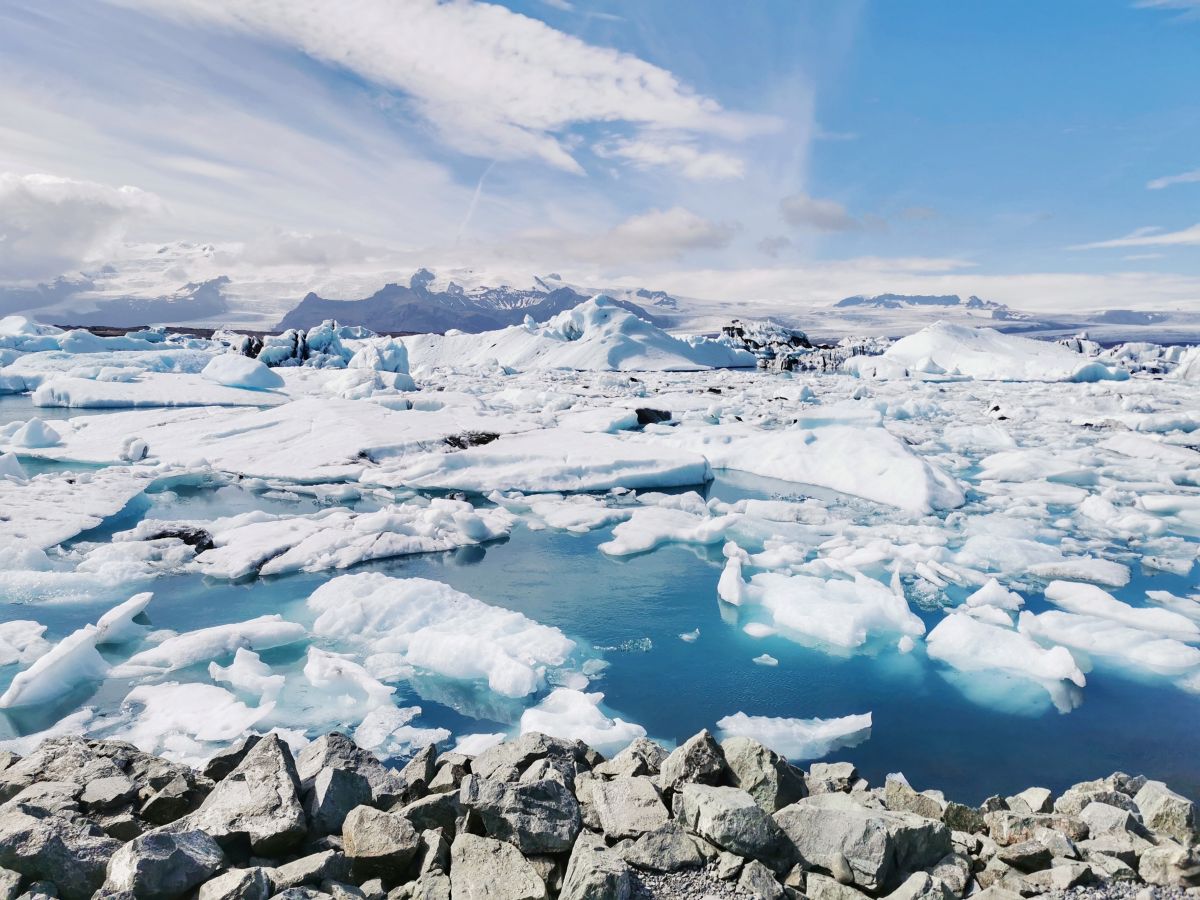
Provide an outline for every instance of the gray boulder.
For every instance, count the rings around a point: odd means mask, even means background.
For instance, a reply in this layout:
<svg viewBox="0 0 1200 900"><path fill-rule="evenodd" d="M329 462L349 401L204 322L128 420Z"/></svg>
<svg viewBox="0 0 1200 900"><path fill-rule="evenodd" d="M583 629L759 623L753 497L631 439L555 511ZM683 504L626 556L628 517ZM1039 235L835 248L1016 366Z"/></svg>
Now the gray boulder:
<svg viewBox="0 0 1200 900"><path fill-rule="evenodd" d="M806 884L805 895L812 900L866 900L867 895L850 885L843 884L833 878L817 872L808 872L806 876Z"/></svg>
<svg viewBox="0 0 1200 900"><path fill-rule="evenodd" d="M683 825L676 821L670 821L662 826L641 836L635 841L623 847L619 852L624 859L636 868L657 873L667 873L700 868L706 864L706 859L695 841L687 832Z"/></svg>
<svg viewBox="0 0 1200 900"><path fill-rule="evenodd" d="M125 775L117 775L93 780L85 783L78 799L82 805L91 810L106 811L128 804L136 798L138 793L137 785Z"/></svg>
<svg viewBox="0 0 1200 900"><path fill-rule="evenodd" d="M1200 858L1194 848L1186 848L1168 840L1163 845L1150 848L1143 852L1139 860L1138 874L1146 883L1167 887L1177 887L1184 888L1200 886Z"/></svg>
<svg viewBox="0 0 1200 900"><path fill-rule="evenodd" d="M246 756L262 738L262 735L251 734L222 751L215 754L208 760L203 769L203 775L214 782L220 781L237 768Z"/></svg>
<svg viewBox="0 0 1200 900"><path fill-rule="evenodd" d="M804 797L807 793L803 772L790 765L783 757L758 742L746 737L731 737L721 742L720 747L729 771L731 784L748 792L767 813L772 813Z"/></svg>
<svg viewBox="0 0 1200 900"><path fill-rule="evenodd" d="M339 732L332 732L322 736L305 747L297 756L295 766L301 789L307 792L323 769L332 768L356 773L366 779L371 788L373 805L386 806L406 799L406 785L399 775L385 766L370 752L361 748L345 735Z"/></svg>
<svg viewBox="0 0 1200 900"><path fill-rule="evenodd" d="M0 771L0 803L7 801L24 789L37 782L69 782L81 786L105 778L121 777L123 773L112 759L97 754L91 744L81 737L67 736L45 740L35 751Z"/></svg>
<svg viewBox="0 0 1200 900"><path fill-rule="evenodd" d="M70 822L58 817L36 818L18 810L7 810L0 818L0 865L30 879L54 881L64 900L86 900L102 885L108 860L122 845L91 826Z"/></svg>
<svg viewBox="0 0 1200 900"><path fill-rule="evenodd" d="M1134 801L1142 817L1143 824L1152 831L1173 837L1177 840L1186 844L1194 841L1196 823L1194 806L1191 801L1169 789L1165 784L1159 781L1147 781L1136 794Z"/></svg>
<svg viewBox="0 0 1200 900"><path fill-rule="evenodd" d="M606 777L633 777L647 775L652 776L658 774L662 763L668 756L668 752L658 744L646 738L637 738L612 758L595 766L593 771L596 775Z"/></svg>
<svg viewBox="0 0 1200 900"><path fill-rule="evenodd" d="M276 891L303 885L318 885L329 880L340 881L350 877L350 862L343 852L330 849L307 855L274 868L270 872L270 879Z"/></svg>
<svg viewBox="0 0 1200 900"><path fill-rule="evenodd" d="M405 766L401 771L399 777L405 784L407 796L410 800L425 796L428 791L429 785L437 773L437 751L435 745L429 744L418 752Z"/></svg>
<svg viewBox="0 0 1200 900"><path fill-rule="evenodd" d="M660 764L659 785L665 791L675 791L688 782L717 786L726 779L728 770L720 747L707 730L703 730L672 751Z"/></svg>
<svg viewBox="0 0 1200 900"><path fill-rule="evenodd" d="M408 804L399 809L399 813L408 819L418 831L422 831L433 828L441 829L451 840L455 831L457 822L464 810L456 791L447 793L431 794Z"/></svg>
<svg viewBox="0 0 1200 900"><path fill-rule="evenodd" d="M806 798L776 813L774 817L804 861L825 871L846 876L858 887L873 892L895 888L909 873L930 867L952 851L951 834L944 824L909 814L867 808L847 794L828 793Z"/></svg>
<svg viewBox="0 0 1200 900"><path fill-rule="evenodd" d="M129 892L139 900L174 900L202 884L222 868L225 862L224 853L214 839L202 831L193 830L174 834L160 832L143 835L124 845L109 860L104 890L115 892Z"/></svg>
<svg viewBox="0 0 1200 900"><path fill-rule="evenodd" d="M746 792L738 788L713 786L691 783L682 785L675 799L675 815L691 832L734 854L759 860L776 869L785 870L792 861L791 849L781 828Z"/></svg>
<svg viewBox="0 0 1200 900"><path fill-rule="evenodd" d="M372 803L373 793L369 780L357 770L327 766L317 774L304 794L303 802L309 825L310 834L323 835L340 833L346 816L358 806Z"/></svg>
<svg viewBox="0 0 1200 900"><path fill-rule="evenodd" d="M262 866L242 869L231 869L211 879L200 886L197 900L266 900L273 892L272 884L266 870Z"/></svg>
<svg viewBox="0 0 1200 900"><path fill-rule="evenodd" d="M996 857L1012 867L1022 872L1029 873L1049 867L1053 858L1051 851L1039 840L1029 840L1000 847Z"/></svg>
<svg viewBox="0 0 1200 900"><path fill-rule="evenodd" d="M359 806L346 817L342 833L345 855L351 860L353 874L363 880L373 877L380 877L396 882L414 860L421 846L420 835L405 817L380 811L368 806Z"/></svg>
<svg viewBox="0 0 1200 900"><path fill-rule="evenodd" d="M669 820L669 814L659 795L657 788L648 776L617 777L609 781L597 780L591 784L590 795L592 804L602 829L608 837L617 839L629 837L634 838L659 827Z"/></svg>
<svg viewBox="0 0 1200 900"><path fill-rule="evenodd" d="M1087 825L1076 817L1058 813L1048 814L1026 814L1003 810L985 813L985 819L991 839L1002 846L1018 843L1036 838L1039 829L1048 828L1059 832L1075 842L1085 839L1089 836Z"/></svg>
<svg viewBox="0 0 1200 900"><path fill-rule="evenodd" d="M563 852L569 850L582 828L580 805L571 790L561 782L550 779L529 783L488 780L472 774L465 779L460 790L459 799L463 806L479 816L488 835L513 844L526 854Z"/></svg>
<svg viewBox="0 0 1200 900"><path fill-rule="evenodd" d="M527 732L514 739L496 745L482 752L471 761L470 772L484 779L504 781L517 781L529 766L540 760L547 760L571 781L577 771L588 769L588 748L582 742L559 739L537 732Z"/></svg>
<svg viewBox="0 0 1200 900"><path fill-rule="evenodd" d="M1051 790L1041 787L1031 787L1015 795L1006 798L1007 808L1013 811L1023 813L1048 813L1053 811L1053 796Z"/></svg>
<svg viewBox="0 0 1200 900"><path fill-rule="evenodd" d="M545 884L531 863L511 844L470 834L459 834L451 846L451 870L452 900L547 900L548 895Z"/></svg>
<svg viewBox="0 0 1200 900"><path fill-rule="evenodd" d="M857 771L853 764L846 762L818 763L810 764L809 772L806 779L806 785L809 794L833 793L838 792L849 792L852 786L858 779Z"/></svg>
<svg viewBox="0 0 1200 900"><path fill-rule="evenodd" d="M628 864L616 854L609 850L603 839L590 835L583 835L576 841L569 860L559 900L629 900L633 886L633 878Z"/></svg>
<svg viewBox="0 0 1200 900"><path fill-rule="evenodd" d="M943 819L943 805L936 798L924 793L917 792L902 777L890 776L886 780L884 792L884 803L887 809L898 812L906 812L931 819Z"/></svg>
<svg viewBox="0 0 1200 900"><path fill-rule="evenodd" d="M785 894L782 886L768 867L756 860L751 860L743 865L738 880L738 889L741 893L763 900L783 900Z"/></svg>
<svg viewBox="0 0 1200 900"><path fill-rule="evenodd" d="M886 900L954 900L958 895L949 888L945 883L925 872L916 872L911 875L897 888L886 896Z"/></svg>

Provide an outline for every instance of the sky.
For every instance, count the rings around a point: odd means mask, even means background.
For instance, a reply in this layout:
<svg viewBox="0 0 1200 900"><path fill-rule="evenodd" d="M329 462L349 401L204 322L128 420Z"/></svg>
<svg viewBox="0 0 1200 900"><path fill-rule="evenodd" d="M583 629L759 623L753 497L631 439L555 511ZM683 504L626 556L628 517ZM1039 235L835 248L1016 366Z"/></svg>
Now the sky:
<svg viewBox="0 0 1200 900"><path fill-rule="evenodd" d="M971 293L1032 310L1133 307L1200 310L1200 0L1007 0L1003 2L764 0L721 4L685 0L339 0L0 0L0 284L35 284L78 270L93 272L165 242L214 243L238 277L465 266L500 274L553 272L583 284L640 285L705 298L821 304L858 292Z"/></svg>

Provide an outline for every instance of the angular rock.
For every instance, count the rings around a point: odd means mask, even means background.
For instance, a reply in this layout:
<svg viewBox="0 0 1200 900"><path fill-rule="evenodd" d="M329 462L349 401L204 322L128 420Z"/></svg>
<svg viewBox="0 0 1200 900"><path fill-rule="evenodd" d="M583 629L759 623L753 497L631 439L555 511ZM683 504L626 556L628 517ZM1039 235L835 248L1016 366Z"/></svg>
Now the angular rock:
<svg viewBox="0 0 1200 900"><path fill-rule="evenodd" d="M750 738L734 736L721 742L720 747L730 774L730 781L732 785L746 791L769 814L806 796L807 792L803 772L790 765L782 756Z"/></svg>
<svg viewBox="0 0 1200 900"><path fill-rule="evenodd" d="M224 845L245 838L255 853L264 856L277 855L297 844L307 835L307 824L299 793L299 785L294 761L288 748L276 734L270 734L256 744L233 771L218 783L196 811L169 826L173 830L203 830Z"/></svg>
<svg viewBox="0 0 1200 900"><path fill-rule="evenodd" d="M1099 802L1091 802L1080 812L1079 817L1088 827L1090 837L1095 837L1105 833L1120 832L1137 833L1142 831L1142 827L1128 810Z"/></svg>
<svg viewBox="0 0 1200 900"><path fill-rule="evenodd" d="M905 813L867 809L848 795L830 793L806 798L776 813L775 819L806 863L833 872L843 859L855 885L869 891L889 890L897 886L907 874L933 865L952 851L951 834L944 824Z"/></svg>
<svg viewBox="0 0 1200 900"><path fill-rule="evenodd" d="M669 819L669 814L659 795L657 788L648 776L614 778L609 781L597 780L591 785L590 796L601 827L609 838L636 838L665 824Z"/></svg>
<svg viewBox="0 0 1200 900"><path fill-rule="evenodd" d="M130 802L137 797L138 790L136 784L123 774L93 780L86 783L79 797L80 803L89 808L100 811L114 809Z"/></svg>
<svg viewBox="0 0 1200 900"><path fill-rule="evenodd" d="M199 807L206 795L205 791L199 790L193 780L182 774L176 774L146 799L139 810L139 815L147 821L156 825L166 825L176 821Z"/></svg>
<svg viewBox="0 0 1200 900"><path fill-rule="evenodd" d="M102 885L108 860L122 845L90 826L73 823L57 817L35 818L17 810L7 810L0 818L0 866L32 879L53 880L65 900L86 900Z"/></svg>
<svg viewBox="0 0 1200 900"><path fill-rule="evenodd" d="M609 850L602 838L585 834L576 841L568 863L559 900L629 900L633 886L633 878L629 865L616 854Z"/></svg>
<svg viewBox="0 0 1200 900"><path fill-rule="evenodd" d="M852 886L842 884L830 877L817 872L808 872L806 876L806 896L812 900L863 900L867 895Z"/></svg>
<svg viewBox="0 0 1200 900"><path fill-rule="evenodd" d="M659 786L665 792L678 790L684 783L696 783L708 785L717 785L722 783L727 773L726 764L719 746L707 730L703 730L672 751L660 764Z"/></svg>
<svg viewBox="0 0 1200 900"><path fill-rule="evenodd" d="M192 830L173 834L160 832L143 835L126 844L111 857L108 864L104 890L114 892L129 892L139 900L173 900L186 894L209 879L224 866L225 856L217 842L203 831Z"/></svg>
<svg viewBox="0 0 1200 900"><path fill-rule="evenodd" d="M547 759L571 781L577 771L589 768L586 761L587 749L582 742L559 739L537 732L527 732L512 740L498 744L482 752L471 761L470 772L484 779L504 781L517 781L525 770L537 760Z"/></svg>
<svg viewBox="0 0 1200 900"><path fill-rule="evenodd" d="M943 813L942 804L932 797L916 791L902 778L889 776L885 782L884 802L887 809L898 812L907 812L927 818L941 820Z"/></svg>
<svg viewBox="0 0 1200 900"><path fill-rule="evenodd" d="M690 831L737 855L757 859L780 871L786 870L793 861L790 846L781 828L745 791L730 787L720 787L684 782L675 798L675 815Z"/></svg>
<svg viewBox="0 0 1200 900"><path fill-rule="evenodd" d="M359 774L367 780L371 788L373 805L388 806L407 799L405 782L396 773L385 766L371 753L359 747L347 736L339 732L332 732L322 736L305 747L296 758L296 772L302 790L307 791L324 768L342 769Z"/></svg>
<svg viewBox="0 0 1200 900"><path fill-rule="evenodd" d="M953 852L939 860L933 867L928 869L928 874L933 878L941 882L957 897L963 896L970 882L972 873L971 859L964 854Z"/></svg>
<svg viewBox="0 0 1200 900"><path fill-rule="evenodd" d="M456 829L456 822L463 813L464 809L456 792L449 793L431 794L402 807L397 811L409 820L417 830L422 831L433 828L441 829L451 840Z"/></svg>
<svg viewBox="0 0 1200 900"><path fill-rule="evenodd" d="M1053 812L1063 815L1077 817L1084 807L1093 802L1101 802L1136 812L1137 807L1131 797L1115 789L1105 781L1094 781L1074 785L1054 801Z"/></svg>
<svg viewBox="0 0 1200 900"><path fill-rule="evenodd" d="M925 872L916 872L911 875L897 888L887 895L886 900L955 900L956 894L944 883Z"/></svg>
<svg viewBox="0 0 1200 900"><path fill-rule="evenodd" d="M1005 799L1009 810L1021 813L1050 813L1053 809L1053 795L1049 789L1038 787L1032 787Z"/></svg>
<svg viewBox="0 0 1200 900"><path fill-rule="evenodd" d="M345 854L351 861L353 874L360 878L382 877L386 881L397 881L416 857L421 845L420 835L408 820L402 816L377 810L368 806L359 806L346 817L342 834Z"/></svg>
<svg viewBox="0 0 1200 900"><path fill-rule="evenodd" d="M458 834L451 847L452 900L546 900L548 895L545 884L534 868L512 844L470 834Z"/></svg>
<svg viewBox="0 0 1200 900"><path fill-rule="evenodd" d="M639 869L659 873L666 873L701 868L705 865L706 861L696 842L687 832L683 825L676 821L671 821L656 829L643 835L620 851L621 856L629 863Z"/></svg>
<svg viewBox="0 0 1200 900"><path fill-rule="evenodd" d="M308 820L310 834L323 835L340 833L345 819L349 812L361 805L370 804L373 799L373 791L367 778L355 770L326 766L317 774L304 794L304 807Z"/></svg>
<svg viewBox="0 0 1200 900"><path fill-rule="evenodd" d="M1150 848L1143 852L1139 860L1138 874L1146 883L1167 887L1189 887L1200 886L1200 861L1194 848L1190 849L1168 841L1163 845Z"/></svg>
<svg viewBox="0 0 1200 900"><path fill-rule="evenodd" d="M441 873L431 873L421 877L411 885L411 890L408 896L411 900L451 900L454 896L452 882L449 876Z"/></svg>
<svg viewBox="0 0 1200 900"><path fill-rule="evenodd" d="M420 750L405 766L401 771L399 776L405 785L407 796L411 799L422 797L428 792L428 786L437 773L437 753L435 745L429 744Z"/></svg>
<svg viewBox="0 0 1200 900"><path fill-rule="evenodd" d="M200 886L197 900L266 900L273 892L273 886L265 868L259 867L241 869L231 869L211 879Z"/></svg>
<svg viewBox="0 0 1200 900"><path fill-rule="evenodd" d="M652 776L659 774L662 762L667 758L668 752L658 744L643 737L636 739L612 758L595 766L592 771L598 776L609 777L634 777L646 775Z"/></svg>
<svg viewBox="0 0 1200 900"><path fill-rule="evenodd" d="M1009 811L988 812L985 817L990 837L999 845L1004 846L1034 839L1039 828L1048 828L1060 832L1073 841L1078 841L1088 838L1088 829L1086 824L1076 817L1056 813L1050 814L1026 814Z"/></svg>
<svg viewBox="0 0 1200 900"><path fill-rule="evenodd" d="M783 900L785 894L782 886L776 878L774 873L762 863L756 860L750 860L743 866L738 879L738 889L741 893L764 900Z"/></svg>
<svg viewBox="0 0 1200 900"><path fill-rule="evenodd" d="M80 737L68 736L45 740L35 751L0 771L0 803L8 801L24 789L37 782L69 782L81 786L103 778L120 777L123 773L111 759L97 754L89 742Z"/></svg>
<svg viewBox="0 0 1200 900"><path fill-rule="evenodd" d="M1168 835L1185 844L1193 842L1195 838L1195 829L1196 825L1194 805L1191 801L1169 789L1165 784L1159 781L1147 781L1136 794L1134 801L1142 817L1143 824L1153 832Z"/></svg>
<svg viewBox="0 0 1200 900"><path fill-rule="evenodd" d="M1136 834L1116 832L1110 832L1082 841L1077 845L1082 852L1088 855L1099 853L1116 858L1136 869L1140 855L1155 844Z"/></svg>
<svg viewBox="0 0 1200 900"><path fill-rule="evenodd" d="M954 831L958 831L974 834L985 832L987 828L983 812L979 809L952 801L947 803L943 811L942 818L946 825Z"/></svg>
<svg viewBox="0 0 1200 900"><path fill-rule="evenodd" d="M0 868L0 900L14 900L20 893L20 887L21 878L20 874L11 870ZM0 756L0 771L7 766L4 756ZM8 752L7 757L13 757L13 763L20 758Z"/></svg>
<svg viewBox="0 0 1200 900"><path fill-rule="evenodd" d="M845 762L835 762L833 763L814 763L810 765L809 772L806 779L806 785L809 794L815 794L841 792L849 792L850 788L858 779L857 771L853 764Z"/></svg>
<svg viewBox="0 0 1200 900"><path fill-rule="evenodd" d="M418 874L423 875L435 872L448 873L450 866L450 844L440 830L429 829L421 832L421 845L418 855Z"/></svg>
<svg viewBox="0 0 1200 900"><path fill-rule="evenodd" d="M1116 882L1133 882L1138 880L1138 874L1136 869L1128 864L1114 857L1098 852L1087 852L1086 861L1095 873L1101 878Z"/></svg>
<svg viewBox="0 0 1200 900"><path fill-rule="evenodd" d="M350 862L344 853L334 850L326 850L305 856L276 867L269 873L271 881L276 891L304 885L318 885L327 880L342 881L350 876Z"/></svg>
<svg viewBox="0 0 1200 900"><path fill-rule="evenodd" d="M472 774L464 780L458 796L462 805L479 816L488 835L494 838L512 843L524 853L550 853L568 851L583 826L579 803L569 788L560 782L548 779L531 783L518 783L490 780Z"/></svg>
<svg viewBox="0 0 1200 900"><path fill-rule="evenodd" d="M215 782L220 781L237 768L245 757L263 737L261 735L251 734L224 750L213 755L205 765L202 771L204 776Z"/></svg>
<svg viewBox="0 0 1200 900"><path fill-rule="evenodd" d="M1001 847L997 854L998 858L1010 866L1024 873L1034 872L1049 867L1053 857L1052 853L1044 844L1037 840L1033 839Z"/></svg>
<svg viewBox="0 0 1200 900"><path fill-rule="evenodd" d="M1088 864L1080 862L1059 861L1057 865L1025 875L1021 880L1024 886L1022 893L1062 893L1078 886L1090 883L1096 880L1095 873Z"/></svg>

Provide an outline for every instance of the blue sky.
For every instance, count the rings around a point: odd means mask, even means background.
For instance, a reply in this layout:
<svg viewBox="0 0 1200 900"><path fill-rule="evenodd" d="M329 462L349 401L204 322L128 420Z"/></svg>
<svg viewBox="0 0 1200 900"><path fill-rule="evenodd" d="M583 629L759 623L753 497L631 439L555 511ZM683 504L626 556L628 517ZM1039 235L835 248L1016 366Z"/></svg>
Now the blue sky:
<svg viewBox="0 0 1200 900"><path fill-rule="evenodd" d="M525 0L494 5L464 0L348 0L335 4L261 0L0 0L0 282L31 282L118 256L125 241L236 242L240 270L286 267L396 269L419 263L527 273L552 270L589 283L641 283L698 296L819 302L862 291L958 291L1031 307L1132 306L1200 308L1200 0L1035 0L979 3L768 0L738 4L643 0Z"/></svg>

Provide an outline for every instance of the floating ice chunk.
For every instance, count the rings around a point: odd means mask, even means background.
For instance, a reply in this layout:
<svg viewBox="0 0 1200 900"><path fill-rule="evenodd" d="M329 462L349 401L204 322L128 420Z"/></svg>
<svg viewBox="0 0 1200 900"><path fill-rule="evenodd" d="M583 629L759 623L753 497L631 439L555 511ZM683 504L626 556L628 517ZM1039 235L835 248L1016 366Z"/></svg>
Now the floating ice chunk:
<svg viewBox="0 0 1200 900"><path fill-rule="evenodd" d="M204 378L225 386L253 390L272 390L284 387L283 378L258 360L234 353L227 353L216 356L206 365L201 374Z"/></svg>
<svg viewBox="0 0 1200 900"><path fill-rule="evenodd" d="M1194 621L1200 623L1200 595L1186 598L1177 596L1167 591L1153 590L1146 593L1147 598L1156 605L1181 615L1185 616Z"/></svg>
<svg viewBox="0 0 1200 900"><path fill-rule="evenodd" d="M743 566L749 559L749 555L735 543L731 541L724 544L723 553L727 559L718 583L717 593L720 599L735 606L740 606L746 600L746 588L742 572Z"/></svg>
<svg viewBox="0 0 1200 900"><path fill-rule="evenodd" d="M371 709L354 731L353 738L357 744L386 758L405 755L429 745L442 742L451 738L451 732L443 728L422 728L408 724L423 711L419 706L399 708L388 703Z"/></svg>
<svg viewBox="0 0 1200 900"><path fill-rule="evenodd" d="M539 624L521 614L487 604L442 583L421 578L396 579L375 572L340 576L319 587L309 598L308 607L319 615L312 629L318 636L358 643L376 653L401 653L408 664L449 678L465 680L485 679L492 690L509 697L522 697L534 692L544 683L546 667L563 665L576 645L557 629Z"/></svg>
<svg viewBox="0 0 1200 900"><path fill-rule="evenodd" d="M273 675L270 666L263 662L258 654L245 648L238 648L230 665L224 668L215 662L211 662L208 668L209 676L215 681L228 684L236 690L259 697L260 703L273 701L277 699L286 681L285 675Z"/></svg>
<svg viewBox="0 0 1200 900"><path fill-rule="evenodd" d="M1200 624L1180 614L1161 608L1137 608L1121 601L1094 585L1062 581L1055 581L1046 586L1044 593L1047 599L1065 611L1108 619L1130 627L1186 641L1200 640Z"/></svg>
<svg viewBox="0 0 1200 900"><path fill-rule="evenodd" d="M504 732L497 733L477 733L460 736L455 744L454 751L470 756L478 755L486 750L503 742L507 736Z"/></svg>
<svg viewBox="0 0 1200 900"><path fill-rule="evenodd" d="M283 620L279 614L261 616L247 621L215 626L184 633L168 638L156 646L143 650L112 670L115 677L134 677L155 670L171 671L234 654L239 648L262 650L293 643L304 638L307 630L301 625Z"/></svg>
<svg viewBox="0 0 1200 900"><path fill-rule="evenodd" d="M402 341L392 338L382 337L369 339L354 353L347 364L348 369L368 369L385 372L409 374L409 363L407 349Z"/></svg>
<svg viewBox="0 0 1200 900"><path fill-rule="evenodd" d="M961 612L979 621L1009 629L1013 627L1014 621L1010 613L998 607L986 605L972 607L968 606L962 608Z"/></svg>
<svg viewBox="0 0 1200 900"><path fill-rule="evenodd" d="M613 528L612 540L601 544L598 549L611 556L623 556L650 551L664 543L673 542L706 545L722 540L730 528L742 520L740 516L703 516L677 509L658 507L637 508L630 518Z"/></svg>
<svg viewBox="0 0 1200 900"><path fill-rule="evenodd" d="M98 631L95 625L86 625L63 639L45 654L36 659L28 669L18 673L0 699L0 708L13 708L33 706L52 701L82 684L103 679L109 673L109 666L96 650Z"/></svg>
<svg viewBox="0 0 1200 900"><path fill-rule="evenodd" d="M915 643L912 637L908 635L904 635L897 641L897 650L902 654L909 654L915 647Z"/></svg>
<svg viewBox="0 0 1200 900"><path fill-rule="evenodd" d="M520 733L539 732L563 739L578 739L607 756L618 751L635 739L646 735L646 730L639 725L606 716L598 707L605 696L601 693L586 693L566 688L557 688L536 706L526 710L520 719Z"/></svg>
<svg viewBox="0 0 1200 900"><path fill-rule="evenodd" d="M307 681L315 687L329 694L340 709L371 709L383 704L391 704L391 697L395 689L384 684L369 674L365 668L349 658L310 646L303 672Z"/></svg>
<svg viewBox="0 0 1200 900"><path fill-rule="evenodd" d="M286 397L217 384L202 375L171 373L145 373L135 380L98 379L61 375L44 380L33 393L32 400L34 406L97 409L122 409L220 406L261 406L286 402ZM136 375L136 370L129 370L129 374Z"/></svg>
<svg viewBox="0 0 1200 900"><path fill-rule="evenodd" d="M699 639L700 635L700 631L698 628L690 632L679 634L680 639L689 643L693 643Z"/></svg>
<svg viewBox="0 0 1200 900"><path fill-rule="evenodd" d="M771 626L761 622L749 622L744 625L742 630L749 636L755 638L762 638L777 634L777 629Z"/></svg>
<svg viewBox="0 0 1200 900"><path fill-rule="evenodd" d="M1074 557L1031 565L1028 570L1030 574L1043 579L1065 579L1117 587L1121 587L1129 583L1131 575L1128 567L1115 561L1085 557Z"/></svg>
<svg viewBox="0 0 1200 900"><path fill-rule="evenodd" d="M878 633L897 633L919 636L925 633L925 625L910 609L904 597L875 580L860 574L852 580L834 578L827 580L815 576L760 573L752 577L748 587L748 597L768 610L779 628L813 638L838 647L855 648L865 643L870 635Z"/></svg>
<svg viewBox="0 0 1200 900"><path fill-rule="evenodd" d="M123 707L134 720L112 736L131 742L144 751L193 765L205 761L221 745L242 736L273 711L275 705L267 702L256 708L248 706L224 689L211 684L166 682L157 684L135 686L125 697Z"/></svg>
<svg viewBox="0 0 1200 900"><path fill-rule="evenodd" d="M0 546L23 541L41 549L47 549L99 525L106 519L120 512L152 483L152 473L124 467L115 467L95 472L40 474L22 483L0 477L0 510L4 510L4 518L0 518Z"/></svg>
<svg viewBox="0 0 1200 900"><path fill-rule="evenodd" d="M18 458L14 453L0 453L0 480L5 478L20 482L27 481L27 475Z"/></svg>
<svg viewBox="0 0 1200 900"><path fill-rule="evenodd" d="M947 615L937 624L925 639L928 655L964 672L974 672L990 670L1032 680L1046 687L1053 698L1064 680L1081 687L1086 686L1086 679L1070 652L1062 646L1048 648L1042 647L1025 634L997 625L987 623L964 613L955 612Z"/></svg>
<svg viewBox="0 0 1200 900"><path fill-rule="evenodd" d="M634 409L617 407L601 407L595 408L573 410L559 415L557 421L559 426L571 430L588 433L599 432L613 433L627 430L637 427L638 423L637 413Z"/></svg>
<svg viewBox="0 0 1200 900"><path fill-rule="evenodd" d="M97 630L96 641L97 645L125 643L144 636L148 629L144 626L134 623L132 619L144 612L153 596L152 592L143 592L135 595L102 615L96 624Z"/></svg>
<svg viewBox="0 0 1200 900"><path fill-rule="evenodd" d="M7 740L0 741L0 750L8 751L21 755L29 755L46 740L56 737L85 734L89 725L96 719L96 710L91 707L84 707L67 715L49 727L43 730Z"/></svg>
<svg viewBox="0 0 1200 900"><path fill-rule="evenodd" d="M757 657L753 658L752 662L759 665L770 667L778 666L779 662L777 658L765 653Z"/></svg>
<svg viewBox="0 0 1200 900"><path fill-rule="evenodd" d="M61 443L61 436L59 432L39 418L35 417L26 422L15 431L9 439L9 445L13 447L31 449L37 449L53 447Z"/></svg>
<svg viewBox="0 0 1200 900"><path fill-rule="evenodd" d="M578 533L583 533L625 520L632 514L632 509L610 506L603 497L586 494L565 496L556 494L526 496L516 492L507 494L494 490L488 495L488 499L510 511L522 514L530 528L548 527Z"/></svg>
<svg viewBox="0 0 1200 900"><path fill-rule="evenodd" d="M829 719L814 718L810 719L758 716L749 716L742 711L720 719L716 724L723 737L739 736L753 739L791 760L814 760L825 756L834 750L856 746L869 738L872 725L871 712Z"/></svg>
<svg viewBox="0 0 1200 900"><path fill-rule="evenodd" d="M6 666L18 663L31 663L48 651L52 645L42 637L47 627L32 620L14 620L0 623L0 666Z"/></svg>
<svg viewBox="0 0 1200 900"><path fill-rule="evenodd" d="M994 578L989 578L985 584L966 598L965 603L966 607L976 607L987 606L994 607L1004 610L1018 611L1024 604L1024 599L1018 594L1005 588Z"/></svg>
<svg viewBox="0 0 1200 900"><path fill-rule="evenodd" d="M1041 640L1065 645L1134 669L1141 669L1169 677L1184 676L1200 668L1200 650L1177 640L1163 637L1107 619L1067 612L1050 611L1036 615L1026 611L1021 613L1018 624L1019 632Z"/></svg>

